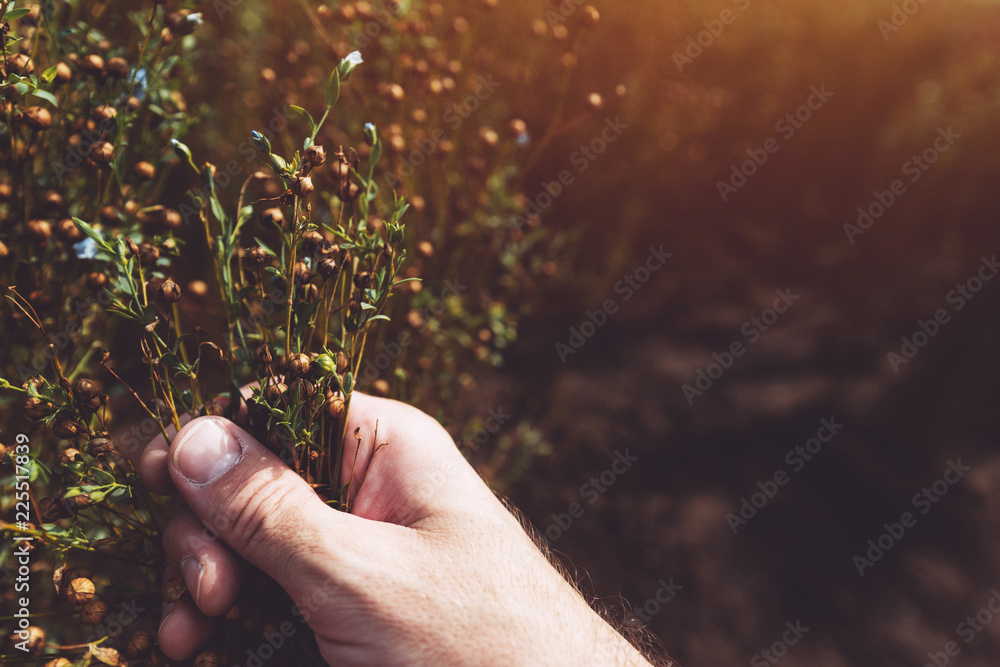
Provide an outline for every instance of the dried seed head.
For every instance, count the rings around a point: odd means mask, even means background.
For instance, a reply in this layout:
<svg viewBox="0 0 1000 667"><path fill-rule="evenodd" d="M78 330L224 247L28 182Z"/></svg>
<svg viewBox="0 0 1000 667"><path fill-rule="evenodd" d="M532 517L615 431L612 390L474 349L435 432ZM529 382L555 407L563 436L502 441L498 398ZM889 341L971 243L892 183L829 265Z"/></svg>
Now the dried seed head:
<svg viewBox="0 0 1000 667"><path fill-rule="evenodd" d="M287 372L290 377L305 377L310 371L312 362L308 355L299 353L290 355L287 360L286 367Z"/></svg>
<svg viewBox="0 0 1000 667"><path fill-rule="evenodd" d="M337 372L341 374L345 373L348 369L349 365L349 359L347 355L343 351L339 351L336 356L336 362Z"/></svg>
<svg viewBox="0 0 1000 667"><path fill-rule="evenodd" d="M273 207L263 211L261 214L261 222L266 225L273 224L278 226L282 226L284 222L284 215L281 208Z"/></svg>
<svg viewBox="0 0 1000 667"><path fill-rule="evenodd" d="M40 421L49 416L55 410L55 406L51 403L39 397L33 397L29 396L24 399L22 403L22 410L25 416L32 421Z"/></svg>
<svg viewBox="0 0 1000 667"><path fill-rule="evenodd" d="M326 155L324 147L320 145L313 145L306 149L306 158L312 167L317 167L326 162Z"/></svg>
<svg viewBox="0 0 1000 667"><path fill-rule="evenodd" d="M64 62L59 62L56 67L56 72L55 81L59 83L66 83L72 79L72 71L68 65Z"/></svg>
<svg viewBox="0 0 1000 667"><path fill-rule="evenodd" d="M128 74L130 70L129 63L123 58L119 57L115 57L108 60L104 68L105 73L109 76L120 79L125 78Z"/></svg>
<svg viewBox="0 0 1000 667"><path fill-rule="evenodd" d="M328 400L326 405L328 414L334 419L338 419L345 412L345 403L342 397L335 396Z"/></svg>
<svg viewBox="0 0 1000 667"><path fill-rule="evenodd" d="M34 65L28 55L19 53L17 54L9 55L6 60L7 70L10 73L15 73L19 75L30 75L34 70Z"/></svg>
<svg viewBox="0 0 1000 667"><path fill-rule="evenodd" d="M305 198L312 194L314 187L311 178L307 176L300 176L295 178L290 188L293 194L301 198Z"/></svg>
<svg viewBox="0 0 1000 667"><path fill-rule="evenodd" d="M312 253L324 250L328 244L323 234L316 230L312 230L302 235L302 240L307 253Z"/></svg>
<svg viewBox="0 0 1000 667"><path fill-rule="evenodd" d="M99 458L105 458L115 452L114 444L111 438L104 435L92 438L87 447L87 453L92 456Z"/></svg>
<svg viewBox="0 0 1000 667"><path fill-rule="evenodd" d="M93 75L99 74L103 72L104 64L104 59L95 54L90 54L80 59L79 64L80 69L86 73Z"/></svg>
<svg viewBox="0 0 1000 667"><path fill-rule="evenodd" d="M127 648L127 653L130 659L140 659L145 657L152 651L153 639L151 633L141 630L133 634L129 641Z"/></svg>
<svg viewBox="0 0 1000 667"><path fill-rule="evenodd" d="M386 380L382 379L378 379L373 382L372 387L373 393L377 395L383 397L388 395L390 390L390 385Z"/></svg>
<svg viewBox="0 0 1000 667"><path fill-rule="evenodd" d="M298 379L292 383L289 389L290 395L300 401L310 400L315 396L316 392L315 384L308 380L304 379Z"/></svg>
<svg viewBox="0 0 1000 667"><path fill-rule="evenodd" d="M93 144L91 152L89 156L96 164L108 164L114 159L115 151L114 147L109 142L103 141L99 141Z"/></svg>
<svg viewBox="0 0 1000 667"><path fill-rule="evenodd" d="M59 657L46 662L42 667L72 667L72 663L68 659Z"/></svg>
<svg viewBox="0 0 1000 667"><path fill-rule="evenodd" d="M140 180L147 181L153 179L155 176L156 171L154 165L147 161L139 161L133 168L133 172Z"/></svg>
<svg viewBox="0 0 1000 667"><path fill-rule="evenodd" d="M259 246L255 246L248 249L245 253L242 259L245 266L249 268L256 269L263 265L268 259L268 252Z"/></svg>
<svg viewBox="0 0 1000 667"><path fill-rule="evenodd" d="M67 586L64 594L66 599L71 603L77 605L82 605L90 600L94 598L95 588L93 581L86 577L78 577L71 580Z"/></svg>
<svg viewBox="0 0 1000 667"><path fill-rule="evenodd" d="M50 112L45 108L38 106L32 106L23 111L22 119L27 126L33 130L39 131L48 129L51 125L52 120Z"/></svg>
<svg viewBox="0 0 1000 667"><path fill-rule="evenodd" d="M181 299L182 291L179 285L168 277L156 290L156 298L163 303L173 304L177 302Z"/></svg>
<svg viewBox="0 0 1000 667"><path fill-rule="evenodd" d="M371 285L372 277L370 273L362 271L354 275L353 280L354 285L359 289L366 289Z"/></svg>
<svg viewBox="0 0 1000 667"><path fill-rule="evenodd" d="M88 289L96 291L105 287L108 281L106 274L99 272L90 272L85 278L85 285Z"/></svg>
<svg viewBox="0 0 1000 667"><path fill-rule="evenodd" d="M312 278L312 272L306 264L302 262L297 262L293 268L293 280L296 285L303 285L309 283Z"/></svg>
<svg viewBox="0 0 1000 667"><path fill-rule="evenodd" d="M27 640L26 647L31 655L35 655L41 652L45 645L46 639L46 634L44 630L37 626L29 626L26 631L27 633Z"/></svg>
<svg viewBox="0 0 1000 667"><path fill-rule="evenodd" d="M197 654L197 655L194 659L194 667L220 667L223 661L220 653L213 649L206 649Z"/></svg>
<svg viewBox="0 0 1000 667"><path fill-rule="evenodd" d="M82 234L72 219L66 218L61 220L57 223L56 232L60 239L67 243L76 243L82 238Z"/></svg>
<svg viewBox="0 0 1000 667"><path fill-rule="evenodd" d="M278 382L273 384L268 384L263 391L263 395L266 401L270 404L278 404L287 391L287 386L283 383Z"/></svg>
<svg viewBox="0 0 1000 667"><path fill-rule="evenodd" d="M138 256L140 261L143 266L150 266L156 263L160 256L160 251L158 247L148 242L143 242L138 247Z"/></svg>
<svg viewBox="0 0 1000 667"><path fill-rule="evenodd" d="M329 258L320 261L317 267L319 275L325 280L333 279L337 274L337 264L335 260Z"/></svg>
<svg viewBox="0 0 1000 667"><path fill-rule="evenodd" d="M76 457L80 455L80 451L75 448L70 447L62 451L59 456L58 460L60 465L67 465L73 461Z"/></svg>
<svg viewBox="0 0 1000 667"><path fill-rule="evenodd" d="M90 626L95 626L101 623L108 613L108 608L107 604L100 600L96 599L92 599L84 604L80 612L80 621L84 624Z"/></svg>
<svg viewBox="0 0 1000 667"><path fill-rule="evenodd" d="M101 389L100 385L92 379L81 377L74 381L71 387L74 398L85 401L98 395Z"/></svg>
<svg viewBox="0 0 1000 667"><path fill-rule="evenodd" d="M42 523L53 523L58 520L71 516L71 513L67 510L65 505L61 498L55 497L48 497L41 500L39 504L40 518Z"/></svg>
<svg viewBox="0 0 1000 667"><path fill-rule="evenodd" d="M221 348L217 344L210 342L204 342L199 345L199 358L203 364L216 370L224 370L227 365L225 354Z"/></svg>
<svg viewBox="0 0 1000 667"><path fill-rule="evenodd" d="M104 104L94 108L91 113L93 119L99 123L103 123L113 121L117 115L117 110L111 105Z"/></svg>
<svg viewBox="0 0 1000 667"><path fill-rule="evenodd" d="M47 244L51 236L51 225L48 221L35 219L37 220L31 220L27 223L26 228L27 236L34 242L40 245Z"/></svg>
<svg viewBox="0 0 1000 667"><path fill-rule="evenodd" d="M161 589L161 593L162 597L165 602L175 602L181 598L187 591L185 584L181 578L176 576L164 579Z"/></svg>
<svg viewBox="0 0 1000 667"><path fill-rule="evenodd" d="M266 366L271 364L273 360L273 354L269 345L263 344L256 350L255 357L258 363Z"/></svg>

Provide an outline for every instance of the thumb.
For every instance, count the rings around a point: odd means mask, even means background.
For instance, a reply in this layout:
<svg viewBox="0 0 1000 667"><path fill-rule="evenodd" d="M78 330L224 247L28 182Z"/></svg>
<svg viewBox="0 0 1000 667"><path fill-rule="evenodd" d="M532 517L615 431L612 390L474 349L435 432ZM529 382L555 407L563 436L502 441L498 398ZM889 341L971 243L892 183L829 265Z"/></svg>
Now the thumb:
<svg viewBox="0 0 1000 667"><path fill-rule="evenodd" d="M205 526L239 555L274 579L296 601L307 598L320 580L329 580L338 570L344 550L342 545L358 543L348 537L361 531L363 520L335 510L325 505L303 479L248 433L226 419L209 416L190 421L174 438L169 458L169 472L176 488Z"/></svg>

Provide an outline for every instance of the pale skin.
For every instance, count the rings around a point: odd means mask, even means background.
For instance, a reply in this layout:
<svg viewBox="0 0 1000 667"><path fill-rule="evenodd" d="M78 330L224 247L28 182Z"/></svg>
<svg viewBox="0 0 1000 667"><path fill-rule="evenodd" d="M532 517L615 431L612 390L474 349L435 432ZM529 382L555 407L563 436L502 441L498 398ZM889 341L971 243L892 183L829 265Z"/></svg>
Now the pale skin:
<svg viewBox="0 0 1000 667"><path fill-rule="evenodd" d="M468 464L446 431L432 418L405 403L354 394L347 433L361 427L360 467L368 462L377 419L379 442L390 443L378 452L348 514L328 507L298 475L235 423L216 417L203 417L186 424L168 446L161 435L146 448L139 462L140 475L153 492L179 495L190 509L176 511L163 534L168 566L183 577L190 593L165 611L157 638L168 659L188 659L211 638L212 625L207 618L226 613L236 598L245 561L261 569L285 589L315 632L324 660L336 666L499 665L650 665L630 644L589 607L585 600L550 564L515 519ZM355 440L349 436L342 482L349 480ZM226 443L232 444L236 454L227 458ZM214 540L204 526L219 534Z"/></svg>

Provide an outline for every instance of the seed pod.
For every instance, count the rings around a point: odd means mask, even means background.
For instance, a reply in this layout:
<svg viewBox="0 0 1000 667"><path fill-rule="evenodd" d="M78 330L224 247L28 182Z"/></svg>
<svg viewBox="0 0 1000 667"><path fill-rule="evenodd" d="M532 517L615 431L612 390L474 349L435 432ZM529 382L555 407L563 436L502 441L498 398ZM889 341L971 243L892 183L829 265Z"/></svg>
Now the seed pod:
<svg viewBox="0 0 1000 667"><path fill-rule="evenodd" d="M390 385L385 379L379 379L372 383L372 389L374 394L384 397L388 395L390 390Z"/></svg>
<svg viewBox="0 0 1000 667"><path fill-rule="evenodd" d="M221 348L217 344L210 342L204 342L199 345L199 358L203 364L216 370L224 370L227 366L225 354Z"/></svg>
<svg viewBox="0 0 1000 667"><path fill-rule="evenodd" d="M50 112L45 108L38 106L32 106L23 111L22 119L27 126L33 130L40 131L48 129L51 125L52 120Z"/></svg>
<svg viewBox="0 0 1000 667"><path fill-rule="evenodd" d="M90 272L85 278L85 286L89 289L94 291L99 290L106 286L108 279L105 273L99 272Z"/></svg>
<svg viewBox="0 0 1000 667"><path fill-rule="evenodd" d="M82 238L82 234L72 219L66 218L61 220L57 223L56 232L60 239L67 243L76 243Z"/></svg>
<svg viewBox="0 0 1000 667"><path fill-rule="evenodd" d="M95 54L90 54L80 59L79 66L81 70L88 74L95 75L102 73L104 68L104 59Z"/></svg>
<svg viewBox="0 0 1000 667"><path fill-rule="evenodd" d="M282 209L277 207L272 207L261 212L261 222L266 225L272 224L281 227L284 223L284 215Z"/></svg>
<svg viewBox="0 0 1000 667"><path fill-rule="evenodd" d="M258 363L267 366L271 364L273 360L273 354L269 345L263 344L255 351L255 357Z"/></svg>
<svg viewBox="0 0 1000 667"><path fill-rule="evenodd" d="M24 399L22 403L22 410L24 414L29 420L37 422L42 420L54 412L55 406L46 400L39 397L33 397L29 396Z"/></svg>
<svg viewBox="0 0 1000 667"><path fill-rule="evenodd" d="M114 120L117 115L117 110L111 105L104 104L94 108L91 113L93 119L99 123L106 123Z"/></svg>
<svg viewBox="0 0 1000 667"><path fill-rule="evenodd" d="M48 661L44 663L43 667L72 667L72 663L68 659L59 657Z"/></svg>
<svg viewBox="0 0 1000 667"><path fill-rule="evenodd" d="M60 465L67 465L75 460L75 458L81 454L79 450L71 447L64 450L60 453L58 460Z"/></svg>
<svg viewBox="0 0 1000 667"><path fill-rule="evenodd" d="M8 55L6 61L7 68L8 73L15 73L19 75L30 75L34 70L34 65L28 55L19 53L18 54Z"/></svg>
<svg viewBox="0 0 1000 667"><path fill-rule="evenodd" d="M74 397L78 400L87 400L98 395L101 389L99 384L92 379L81 377L74 381L72 385L72 392Z"/></svg>
<svg viewBox="0 0 1000 667"><path fill-rule="evenodd" d="M48 497L41 500L39 504L40 518L42 523L53 523L58 520L70 517L71 513L67 509L61 498L55 497Z"/></svg>
<svg viewBox="0 0 1000 667"><path fill-rule="evenodd" d="M307 253L311 254L320 251L324 251L327 247L329 245L323 234L315 230L304 233L302 239L303 245Z"/></svg>
<svg viewBox="0 0 1000 667"><path fill-rule="evenodd" d="M348 369L350 360L347 355L343 351L339 351L336 356L337 372L341 374L345 373Z"/></svg>
<svg viewBox="0 0 1000 667"><path fill-rule="evenodd" d="M94 142L89 158L98 164L108 164L114 159L115 153L115 148L108 142L104 141Z"/></svg>
<svg viewBox="0 0 1000 667"><path fill-rule="evenodd" d="M353 281L355 286L359 289L365 289L369 287L371 283L372 278L370 272L360 272L354 275Z"/></svg>
<svg viewBox="0 0 1000 667"><path fill-rule="evenodd" d="M343 415L345 408L345 403L342 397L334 396L327 401L326 406L328 414L334 419L338 419Z"/></svg>
<svg viewBox="0 0 1000 667"><path fill-rule="evenodd" d="M163 303L172 304L178 302L181 298L182 292L180 286L175 282L168 278L156 289L156 298Z"/></svg>
<svg viewBox="0 0 1000 667"><path fill-rule="evenodd" d="M268 252L259 246L255 246L248 249L243 256L242 261L247 268L256 269L262 266L269 259Z"/></svg>
<svg viewBox="0 0 1000 667"><path fill-rule="evenodd" d="M84 624L90 626L95 626L100 624L104 619L108 612L108 608L107 604L100 600L96 599L92 599L84 604L80 612L80 621Z"/></svg>
<svg viewBox="0 0 1000 667"><path fill-rule="evenodd" d="M150 266L156 263L160 256L160 251L158 247L148 242L143 242L138 247L138 257L142 266Z"/></svg>
<svg viewBox="0 0 1000 667"><path fill-rule="evenodd" d="M106 74L114 78L123 79L129 74L130 68L128 62L123 58L119 57L115 57L108 60L104 68Z"/></svg>
<svg viewBox="0 0 1000 667"><path fill-rule="evenodd" d="M286 366L287 372L290 377L302 377L308 374L311 368L311 361L308 355L299 353L301 354L291 354L288 358Z"/></svg>
<svg viewBox="0 0 1000 667"><path fill-rule="evenodd" d="M177 576L164 579L161 589L161 593L162 597L165 602L175 602L181 598L187 591L185 584L181 578Z"/></svg>
<svg viewBox="0 0 1000 667"><path fill-rule="evenodd" d="M299 401L311 400L316 394L316 387L311 381L304 379L300 379L293 382L289 390L291 396Z"/></svg>
<svg viewBox="0 0 1000 667"><path fill-rule="evenodd" d="M325 280L333 279L337 274L337 264L335 260L329 258L320 261L317 267L319 275Z"/></svg>
<svg viewBox="0 0 1000 667"><path fill-rule="evenodd" d="M106 458L116 451L112 439L104 435L93 437L87 447L87 453L92 456L99 458Z"/></svg>
<svg viewBox="0 0 1000 667"><path fill-rule="evenodd" d="M263 391L263 396L268 403L273 405L280 401L287 391L287 386L283 383L280 382L272 384L268 384Z"/></svg>
<svg viewBox="0 0 1000 667"><path fill-rule="evenodd" d="M221 654L217 650L211 649L206 649L197 654L194 660L194 667L220 667L223 662Z"/></svg>
<svg viewBox="0 0 1000 667"><path fill-rule="evenodd" d="M26 629L27 635L27 640L26 647L29 653L36 656L44 648L46 640L46 634L44 630L37 626L30 626Z"/></svg>
<svg viewBox="0 0 1000 667"><path fill-rule="evenodd" d="M312 194L314 187L311 178L307 176L299 176L293 181L290 189L293 194L301 198L305 198Z"/></svg>
<svg viewBox="0 0 1000 667"><path fill-rule="evenodd" d="M64 62L59 62L56 66L56 72L55 81L58 83L66 83L72 79L72 71L68 65Z"/></svg>
<svg viewBox="0 0 1000 667"><path fill-rule="evenodd" d="M145 657L152 651L153 639L151 633L141 630L133 634L129 641L127 648L127 653L130 659L140 659Z"/></svg>
<svg viewBox="0 0 1000 667"><path fill-rule="evenodd" d="M326 155L324 147L321 145L313 145L306 149L306 159L308 160L309 164L315 167L321 166L326 160Z"/></svg>
<svg viewBox="0 0 1000 667"><path fill-rule="evenodd" d="M140 180L147 181L151 180L155 177L156 171L154 165L147 161L139 161L133 168L133 172Z"/></svg>
<svg viewBox="0 0 1000 667"><path fill-rule="evenodd" d="M297 262L293 268L293 280L296 285L301 285L309 283L312 278L312 272L306 264L302 262Z"/></svg>
<svg viewBox="0 0 1000 667"><path fill-rule="evenodd" d="M86 577L78 577L71 580L66 589L64 595L69 602L76 605L82 605L90 600L94 598L95 588L93 581Z"/></svg>
<svg viewBox="0 0 1000 667"><path fill-rule="evenodd" d="M27 236L34 242L40 245L47 244L51 236L51 227L50 223L44 220L35 219L37 220L31 220L27 223L26 228Z"/></svg>
<svg viewBox="0 0 1000 667"><path fill-rule="evenodd" d="M78 422L73 418L62 418L53 422L52 429L54 435L61 439L71 439L77 436L80 432L84 430Z"/></svg>

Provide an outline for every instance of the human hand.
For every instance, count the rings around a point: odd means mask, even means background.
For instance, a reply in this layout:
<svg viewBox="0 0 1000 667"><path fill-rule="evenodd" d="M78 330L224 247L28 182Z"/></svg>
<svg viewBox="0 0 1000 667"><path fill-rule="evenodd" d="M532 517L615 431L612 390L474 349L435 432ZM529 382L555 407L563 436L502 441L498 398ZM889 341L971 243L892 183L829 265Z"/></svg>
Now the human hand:
<svg viewBox="0 0 1000 667"><path fill-rule="evenodd" d="M639 654L589 607L579 593L560 576L458 451L448 433L432 418L404 403L357 394L352 398L347 434L360 427L357 477L368 466L366 480L352 500L350 515L328 507L293 470L236 424L218 417L199 417L182 428L169 447L161 435L143 453L138 470L152 492L178 494L189 506L173 516L162 538L169 567L182 575L191 594L166 608L159 631L160 649L172 660L186 659L211 638L212 624L207 618L225 613L238 595L243 560L257 567L285 589L315 634L323 657L332 665L648 665ZM349 480L357 442L346 438L342 483ZM371 459L376 420L379 442L389 443Z"/></svg>

